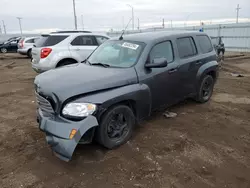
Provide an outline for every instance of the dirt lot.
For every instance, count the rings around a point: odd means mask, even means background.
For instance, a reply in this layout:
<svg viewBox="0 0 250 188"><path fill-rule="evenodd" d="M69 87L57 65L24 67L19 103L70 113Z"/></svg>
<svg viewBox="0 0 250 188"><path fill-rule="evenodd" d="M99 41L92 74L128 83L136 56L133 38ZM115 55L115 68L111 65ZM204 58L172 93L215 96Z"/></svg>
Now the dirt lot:
<svg viewBox="0 0 250 188"><path fill-rule="evenodd" d="M33 81L36 74L32 70L28 59L16 55L0 56L0 168L0 188L45 187L53 188L60 187L115 188L126 187L183 188L189 187L193 188L220 187L246 188L250 186L250 59L229 59L224 64L212 100L206 104L197 104L191 101L187 101L170 109L178 114L177 118L165 119L160 112L156 114L148 121L141 124L137 130L132 140L123 146L113 151L108 151L97 145L93 144L78 147L72 161L68 163L61 161L52 154L50 149L46 143L44 134L37 127L35 111L36 107L33 89ZM241 78L231 76L230 72L239 72L246 75Z"/></svg>

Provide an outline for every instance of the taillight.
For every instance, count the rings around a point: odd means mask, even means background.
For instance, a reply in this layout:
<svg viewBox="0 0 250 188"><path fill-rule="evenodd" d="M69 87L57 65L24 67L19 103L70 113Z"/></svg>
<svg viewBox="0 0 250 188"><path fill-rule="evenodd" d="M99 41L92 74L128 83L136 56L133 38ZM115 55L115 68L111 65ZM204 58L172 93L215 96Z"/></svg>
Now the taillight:
<svg viewBox="0 0 250 188"><path fill-rule="evenodd" d="M19 43L21 48L25 47L24 46L24 39L21 39Z"/></svg>
<svg viewBox="0 0 250 188"><path fill-rule="evenodd" d="M40 58L45 58L51 53L52 49L50 48L42 48L41 51Z"/></svg>

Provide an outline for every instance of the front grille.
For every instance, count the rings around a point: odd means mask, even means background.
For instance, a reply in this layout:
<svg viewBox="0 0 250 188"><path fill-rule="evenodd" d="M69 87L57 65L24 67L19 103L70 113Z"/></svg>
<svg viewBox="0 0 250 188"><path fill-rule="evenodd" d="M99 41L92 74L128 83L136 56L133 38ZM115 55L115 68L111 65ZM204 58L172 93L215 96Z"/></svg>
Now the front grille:
<svg viewBox="0 0 250 188"><path fill-rule="evenodd" d="M36 98L39 109L42 111L43 115L47 117L51 117L54 116L54 112L55 113L53 108L50 102L45 98L37 93L36 94Z"/></svg>

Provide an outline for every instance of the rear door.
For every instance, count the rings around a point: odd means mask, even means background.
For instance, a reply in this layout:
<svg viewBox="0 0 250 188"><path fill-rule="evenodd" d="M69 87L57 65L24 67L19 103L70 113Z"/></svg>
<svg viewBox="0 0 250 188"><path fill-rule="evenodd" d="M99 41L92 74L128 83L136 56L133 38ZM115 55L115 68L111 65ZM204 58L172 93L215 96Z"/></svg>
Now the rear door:
<svg viewBox="0 0 250 188"><path fill-rule="evenodd" d="M180 75L180 85L178 94L181 96L185 97L192 93L194 93L196 88L195 85L196 78L197 72L200 66L201 66L201 62L199 58L198 53L197 47L192 36L189 36L185 37L177 38L176 41L178 51L180 60L179 59L180 65L180 69L179 67Z"/></svg>
<svg viewBox="0 0 250 188"><path fill-rule="evenodd" d="M77 36L71 43L69 47L70 50L72 54L75 53L76 53L81 56L82 61L86 59L98 46L98 44L95 37L94 36L84 35L80 35L82 36Z"/></svg>

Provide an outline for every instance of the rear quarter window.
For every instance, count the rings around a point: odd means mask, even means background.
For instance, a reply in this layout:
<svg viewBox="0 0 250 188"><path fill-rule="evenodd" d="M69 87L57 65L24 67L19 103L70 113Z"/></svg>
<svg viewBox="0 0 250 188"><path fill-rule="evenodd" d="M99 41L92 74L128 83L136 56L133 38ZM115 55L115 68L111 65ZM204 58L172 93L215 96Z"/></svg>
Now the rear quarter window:
<svg viewBox="0 0 250 188"><path fill-rule="evenodd" d="M67 35L49 35L47 36L42 36L36 43L36 47L40 47L53 46L61 42L69 36Z"/></svg>
<svg viewBox="0 0 250 188"><path fill-rule="evenodd" d="M200 35L196 36L197 38L198 44L200 48L202 53L208 53L212 51L213 49L213 47L211 41L208 36L204 35Z"/></svg>

